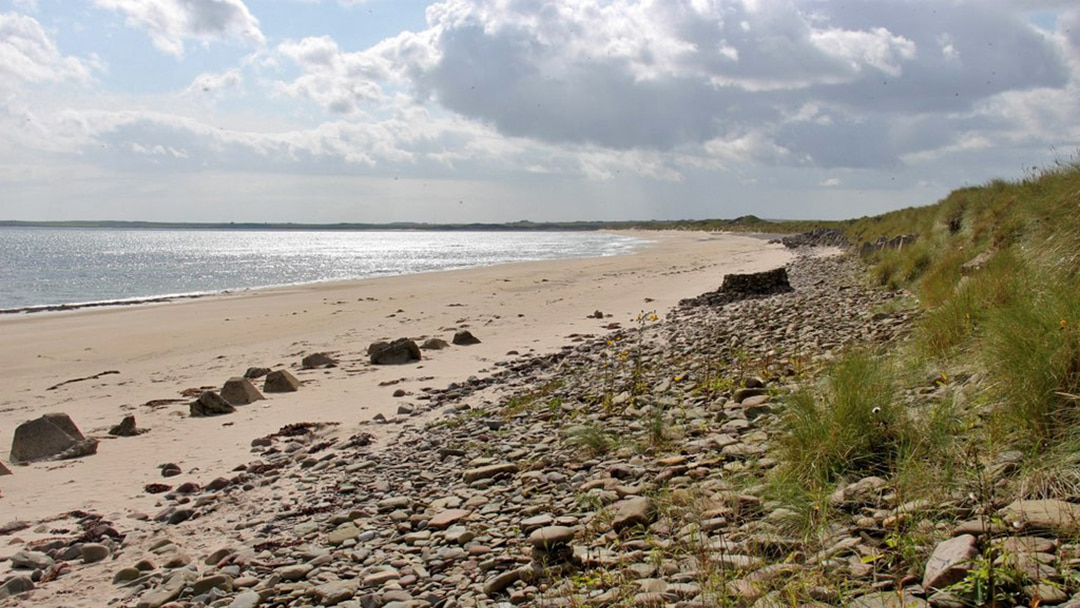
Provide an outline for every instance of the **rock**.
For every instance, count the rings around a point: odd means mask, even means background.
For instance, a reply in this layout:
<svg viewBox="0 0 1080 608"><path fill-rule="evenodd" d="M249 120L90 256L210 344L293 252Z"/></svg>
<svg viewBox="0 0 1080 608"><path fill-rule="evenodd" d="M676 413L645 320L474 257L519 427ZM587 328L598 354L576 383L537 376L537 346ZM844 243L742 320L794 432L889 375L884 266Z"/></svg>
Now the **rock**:
<svg viewBox="0 0 1080 608"><path fill-rule="evenodd" d="M746 274L728 274L724 276L722 284L718 290L701 295L694 298L686 299L680 302L680 306L718 306L748 298L789 292L793 291L790 284L786 268L781 267L768 271Z"/></svg>
<svg viewBox="0 0 1080 608"><path fill-rule="evenodd" d="M649 526L656 518L656 510L653 501L647 497L633 497L618 502L612 505L613 516L611 523L614 530L618 532L636 526Z"/></svg>
<svg viewBox="0 0 1080 608"><path fill-rule="evenodd" d="M12 577L3 583L0 587L0 599L11 597L34 589L34 584L30 577L20 575Z"/></svg>
<svg viewBox="0 0 1080 608"><path fill-rule="evenodd" d="M1043 583L1039 583L1025 588L1026 594L1032 598L1032 605L1045 606L1055 606L1063 603L1069 600L1069 595L1058 585Z"/></svg>
<svg viewBox="0 0 1080 608"><path fill-rule="evenodd" d="M212 574L195 581L192 585L193 592L196 596L208 592L212 589L219 589L225 592L232 592L232 577L222 574Z"/></svg>
<svg viewBox="0 0 1080 608"><path fill-rule="evenodd" d="M9 459L14 463L34 462L39 460L75 458L96 453L98 443L96 439L86 439L68 415L63 413L51 413L30 421L25 422L16 427Z"/></svg>
<svg viewBox="0 0 1080 608"><path fill-rule="evenodd" d="M392 496L379 501L376 506L380 512L390 512L401 509L408 509L412 503L411 499L406 496Z"/></svg>
<svg viewBox="0 0 1080 608"><path fill-rule="evenodd" d="M163 585L144 594L136 605L136 608L160 608L165 604L172 601L177 598L187 585L195 576L193 572L185 570L177 570L170 575L165 581Z"/></svg>
<svg viewBox="0 0 1080 608"><path fill-rule="evenodd" d="M604 313L600 310L595 310L592 314L588 316L588 318L601 319L605 318L604 317Z"/></svg>
<svg viewBox="0 0 1080 608"><path fill-rule="evenodd" d="M302 360L301 364L304 369L327 368L337 367L338 363L337 361L326 353L319 352L305 356Z"/></svg>
<svg viewBox="0 0 1080 608"><path fill-rule="evenodd" d="M275 370L267 374L264 382L263 391L267 393L277 393L294 392L298 391L301 384L296 377L286 370Z"/></svg>
<svg viewBox="0 0 1080 608"><path fill-rule="evenodd" d="M249 367L245 372L243 376L245 378L251 379L255 379L263 377L270 373L271 370L269 368L259 367Z"/></svg>
<svg viewBox="0 0 1080 608"><path fill-rule="evenodd" d="M1045 500L1018 500L1001 509L999 513L1004 520L1011 525L1034 530L1045 530L1068 534L1080 530L1080 505L1059 500L1049 499Z"/></svg>
<svg viewBox="0 0 1080 608"><path fill-rule="evenodd" d="M806 233L797 234L781 238L780 241L785 247L793 249L801 247L848 247L850 244L843 230L834 228L818 228Z"/></svg>
<svg viewBox="0 0 1080 608"><path fill-rule="evenodd" d="M227 414L235 412L235 408L215 391L204 391L197 400L191 403L189 407L191 417L197 417L221 415Z"/></svg>
<svg viewBox="0 0 1080 608"><path fill-rule="evenodd" d="M746 387L735 390L730 400L741 405L748 398L759 396L766 395L768 390L759 387L753 388Z"/></svg>
<svg viewBox="0 0 1080 608"><path fill-rule="evenodd" d="M533 547L549 551L561 546L568 544L574 537L577 529L565 526L547 526L534 531L529 535L528 540Z"/></svg>
<svg viewBox="0 0 1080 608"><path fill-rule="evenodd" d="M113 584L120 585L137 579L143 576L143 572L137 568L133 567L125 567L115 573L112 580Z"/></svg>
<svg viewBox="0 0 1080 608"><path fill-rule="evenodd" d="M231 481L229 479L222 477L217 477L206 484L204 489L210 491L219 491L231 485Z"/></svg>
<svg viewBox="0 0 1080 608"><path fill-rule="evenodd" d="M136 421L134 415L126 415L120 423L110 428L108 432L111 435L121 437L129 437L138 435L140 432L136 425Z"/></svg>
<svg viewBox="0 0 1080 608"><path fill-rule="evenodd" d="M501 464L494 464L467 470L463 474L463 480L467 483L471 483L478 480L490 478L509 473L516 473L518 469L517 466L511 463L505 463Z"/></svg>
<svg viewBox="0 0 1080 608"><path fill-rule="evenodd" d="M54 564L54 560L45 553L39 551L23 550L16 553L10 557L11 567L15 569L27 569L34 570L39 569L43 570L48 568Z"/></svg>
<svg viewBox="0 0 1080 608"><path fill-rule="evenodd" d="M221 391L221 397L234 406L242 405L246 405L265 398L249 379L244 377L233 377L226 381Z"/></svg>
<svg viewBox="0 0 1080 608"><path fill-rule="evenodd" d="M947 591L938 591L929 596L927 599L930 605L934 608L968 608L970 603L963 598Z"/></svg>
<svg viewBox="0 0 1080 608"><path fill-rule="evenodd" d="M455 345L463 346L479 344L482 342L477 338L468 330L462 330L455 333L451 342Z"/></svg>
<svg viewBox="0 0 1080 608"><path fill-rule="evenodd" d="M500 573L487 581L484 586L484 592L488 595L494 595L504 591L513 584L522 578L522 572L519 568Z"/></svg>
<svg viewBox="0 0 1080 608"><path fill-rule="evenodd" d="M370 353L370 363L378 365L390 365L405 364L421 360L422 356L419 348L415 342L407 338L401 338L389 343L385 343Z"/></svg>
<svg viewBox="0 0 1080 608"><path fill-rule="evenodd" d="M177 525L186 521L194 515L194 511L191 509L177 509L167 517L166 522L171 525Z"/></svg>
<svg viewBox="0 0 1080 608"><path fill-rule="evenodd" d="M428 521L428 528L436 530L443 530L465 519L471 515L473 511L462 509L447 509L438 513Z"/></svg>
<svg viewBox="0 0 1080 608"><path fill-rule="evenodd" d="M852 600L849 605L852 608L927 608L929 605L926 601L913 595L906 593L899 594L894 591L888 591L865 595Z"/></svg>
<svg viewBox="0 0 1080 608"><path fill-rule="evenodd" d="M978 555L977 542L975 536L964 534L945 541L937 545L926 565L923 580L923 587L929 591L941 590L965 578L970 568L971 560Z"/></svg>
<svg viewBox="0 0 1080 608"><path fill-rule="evenodd" d="M317 586L313 591L314 596L318 599L320 606L332 606L337 605L352 598L356 592L356 583L351 581L333 581Z"/></svg>
<svg viewBox="0 0 1080 608"><path fill-rule="evenodd" d="M327 542L331 545L340 545L346 541L358 538L360 534L360 530L355 525L350 522L342 525L329 533L327 537Z"/></svg>
<svg viewBox="0 0 1080 608"><path fill-rule="evenodd" d="M859 249L860 256L865 257L879 251L891 249L899 250L913 243L917 240L917 235L911 234L906 235L900 235L889 238L885 236L880 236L875 242L866 242L861 245Z"/></svg>
<svg viewBox="0 0 1080 608"><path fill-rule="evenodd" d="M260 604L262 599L260 594L254 591L243 591L235 596L232 601L228 606L228 608L255 608Z"/></svg>
<svg viewBox="0 0 1080 608"><path fill-rule="evenodd" d="M12 472L4 463L0 462L0 476L12 475L13 473Z"/></svg>
<svg viewBox="0 0 1080 608"><path fill-rule="evenodd" d="M446 341L440 338L433 338L426 339L419 347L424 350L441 350L451 346Z"/></svg>
<svg viewBox="0 0 1080 608"><path fill-rule="evenodd" d="M294 564L277 568L275 572L282 580L289 581L296 581L304 578L315 568L310 564Z"/></svg>
<svg viewBox="0 0 1080 608"><path fill-rule="evenodd" d="M983 268L992 260L996 253L995 249L991 248L980 253L970 260L961 265L960 271L962 276L969 276L975 274Z"/></svg>
<svg viewBox="0 0 1080 608"><path fill-rule="evenodd" d="M109 547L99 543L86 543L81 548L81 557L86 564L102 561L108 557L110 553Z"/></svg>
<svg viewBox="0 0 1080 608"><path fill-rule="evenodd" d="M380 586L391 581L395 581L400 579L401 575L399 571L391 567L386 567L368 574L362 581L363 586Z"/></svg>

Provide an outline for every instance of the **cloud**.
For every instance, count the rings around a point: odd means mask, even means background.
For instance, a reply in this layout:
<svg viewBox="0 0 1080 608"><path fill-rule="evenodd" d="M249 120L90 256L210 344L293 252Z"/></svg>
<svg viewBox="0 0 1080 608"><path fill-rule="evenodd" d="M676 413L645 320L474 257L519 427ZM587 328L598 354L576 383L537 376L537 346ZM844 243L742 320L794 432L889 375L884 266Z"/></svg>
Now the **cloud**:
<svg viewBox="0 0 1080 608"><path fill-rule="evenodd" d="M197 76L183 93L189 96L217 99L227 91L240 89L244 80L239 69L231 69L217 73L204 73Z"/></svg>
<svg viewBox="0 0 1080 608"><path fill-rule="evenodd" d="M282 82L277 83L277 91L287 96L310 99L335 114L351 115L362 111L366 107L382 100L383 96L381 82L390 75L385 61L375 53L368 52L354 53L342 53L334 40L327 36L285 42L278 46L278 52L295 62L304 71L303 75L288 83Z"/></svg>
<svg viewBox="0 0 1080 608"><path fill-rule="evenodd" d="M238 39L250 44L262 45L266 40L259 27L259 22L252 14L242 0L92 0L100 8L124 14L128 26L146 30L157 48L163 52L178 57L183 56L185 40L192 39L206 43L222 39Z"/></svg>
<svg viewBox="0 0 1080 608"><path fill-rule="evenodd" d="M69 81L80 82L87 82L91 80L91 71L86 62L75 57L62 55L35 18L14 13L0 13L0 79L9 86L13 83L36 83ZM0 82L0 90L7 88Z"/></svg>
<svg viewBox="0 0 1080 608"><path fill-rule="evenodd" d="M1023 12L1005 3L950 2L806 3L793 0L683 0L668 2L629 0L582 0L574 3L531 0L445 0L428 6L426 31L407 32L361 51L345 52L328 36L280 44L278 54L301 69L301 76L277 84L280 94L312 100L334 116L356 118L389 102L391 92L408 91L414 102L444 108L508 137L585 150L654 151L696 166L726 167L735 162L834 168L890 169L919 153L948 148L979 133L982 138L1008 138L1035 114L1041 131L1060 130L1068 119L1032 107L1046 107L1045 97L1071 90L1080 69L1073 21L1080 21L1080 10L1062 14L1053 38L1029 25Z"/></svg>

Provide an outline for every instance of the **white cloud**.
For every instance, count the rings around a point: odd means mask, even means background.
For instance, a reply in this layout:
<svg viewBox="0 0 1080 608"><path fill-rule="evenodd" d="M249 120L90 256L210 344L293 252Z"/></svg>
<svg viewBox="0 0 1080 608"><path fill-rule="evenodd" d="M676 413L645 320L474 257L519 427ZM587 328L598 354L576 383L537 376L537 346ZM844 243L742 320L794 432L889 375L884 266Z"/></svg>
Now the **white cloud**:
<svg viewBox="0 0 1080 608"><path fill-rule="evenodd" d="M204 98L217 99L227 91L241 89L243 81L243 77L239 69L232 69L217 73L205 73L198 75L184 91L185 95Z"/></svg>
<svg viewBox="0 0 1080 608"><path fill-rule="evenodd" d="M127 26L146 30L156 47L163 52L179 57L183 55L185 40L191 39L206 43L222 39L238 39L250 44L264 44L265 38L259 27L259 22L252 14L242 0L92 0L97 7L125 14Z"/></svg>
<svg viewBox="0 0 1080 608"><path fill-rule="evenodd" d="M390 75L389 67L384 59L371 52L342 53L334 40L327 36L305 38L298 41L290 41L280 44L277 50L284 56L291 59L302 68L305 73L291 82L279 82L276 89L279 93L293 97L311 99L335 114L351 115L362 111L367 107L380 101L383 97L381 82Z"/></svg>
<svg viewBox="0 0 1080 608"><path fill-rule="evenodd" d="M315 34L255 48L235 67L216 65L177 94L129 96L109 90L93 96L47 97L53 87L29 87L30 83L93 82L93 61L63 56L35 20L15 15L0 16L0 81L40 93L0 103L0 149L2 160L62 157L129 177L214 171L221 175L345 176L376 180L395 176L496 183L510 193L520 180L560 181L571 199L583 192L680 202L668 192L741 201L778 187L818 192L819 200L840 200L850 192L874 190L873 175L902 180L943 185L1020 167L1012 158L1037 159L1052 147L1071 152L1080 142L1080 9L1059 12L1056 32L1036 28L1006 0L964 0L934 4L934 18L926 17L928 2L818 3L789 0L443 0L428 7L428 26L358 49L346 39ZM259 24L240 0L93 0L147 31L160 48L179 55L186 44L231 38L261 44ZM963 169L951 170L954 159L993 159ZM212 19L211 4L232 16ZM747 189L731 193L716 184ZM213 105L224 94L231 103ZM196 13L206 25L192 25Z"/></svg>
<svg viewBox="0 0 1080 608"><path fill-rule="evenodd" d="M85 62L75 57L62 55L41 26L34 18L14 13L0 13L0 69L1 81L6 81L9 87L14 82L34 83L67 81L86 82L91 79L90 69ZM6 88L3 82L0 82L0 90Z"/></svg>

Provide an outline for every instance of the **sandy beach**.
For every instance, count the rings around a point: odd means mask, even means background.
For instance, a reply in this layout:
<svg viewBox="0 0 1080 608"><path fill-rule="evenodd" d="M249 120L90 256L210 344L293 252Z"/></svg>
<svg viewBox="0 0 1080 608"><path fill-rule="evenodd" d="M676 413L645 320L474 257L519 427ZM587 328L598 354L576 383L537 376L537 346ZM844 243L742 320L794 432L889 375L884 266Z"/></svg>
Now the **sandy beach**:
<svg viewBox="0 0 1080 608"><path fill-rule="evenodd" d="M699 233L643 233L650 245L626 256L528 263L235 294L166 303L0 317L4 347L0 352L7 388L0 400L0 452L7 463L14 426L48 412L67 412L86 435L101 440L97 455L75 460L13 466L14 475L0 478L0 521L33 520L77 509L99 512L118 520L131 512L153 512L158 499L142 490L146 484L161 481L159 464L179 464L187 480L204 483L248 459L251 441L293 422L334 421L349 430L379 414L392 417L400 404L409 403L427 387L441 387L492 372L496 361L556 350L577 335L602 335L613 322L630 326L642 311L664 312L682 299L717 287L727 272L749 272L780 266L791 256L783 247L752 237ZM184 390L215 388L252 366L289 369L304 382L299 393L273 395L224 417L190 418ZM379 339L440 337L449 340L458 329L470 329L483 343L426 352L420 364L375 367L367 362L366 346ZM316 352L330 352L341 364L330 370L299 370L302 356ZM130 413L148 432L135 437L113 438L105 431ZM605 318L590 317L598 309Z"/></svg>

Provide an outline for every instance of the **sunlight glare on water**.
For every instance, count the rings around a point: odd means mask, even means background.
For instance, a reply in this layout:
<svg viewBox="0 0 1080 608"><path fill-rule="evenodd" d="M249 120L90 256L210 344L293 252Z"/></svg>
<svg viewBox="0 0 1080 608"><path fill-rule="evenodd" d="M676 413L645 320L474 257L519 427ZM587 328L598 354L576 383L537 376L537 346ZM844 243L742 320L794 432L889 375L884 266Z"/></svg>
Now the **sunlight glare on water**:
<svg viewBox="0 0 1080 608"><path fill-rule="evenodd" d="M171 295L184 295L436 271L523 261L604 256L628 252L642 242L630 236L596 232L444 232L400 231L390 232L74 229L45 228L0 228L0 309L136 300Z"/></svg>

